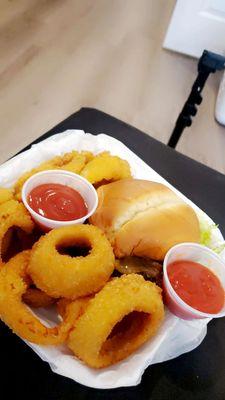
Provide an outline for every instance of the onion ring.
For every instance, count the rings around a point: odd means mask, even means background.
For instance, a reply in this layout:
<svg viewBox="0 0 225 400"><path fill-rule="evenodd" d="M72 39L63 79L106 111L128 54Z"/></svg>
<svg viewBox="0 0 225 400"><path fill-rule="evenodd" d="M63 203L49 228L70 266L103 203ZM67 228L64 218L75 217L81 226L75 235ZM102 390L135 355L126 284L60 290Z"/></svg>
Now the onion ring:
<svg viewBox="0 0 225 400"><path fill-rule="evenodd" d="M11 189L7 189L7 188L0 187L0 205L7 201L14 199L13 198L13 193Z"/></svg>
<svg viewBox="0 0 225 400"><path fill-rule="evenodd" d="M14 186L15 196L17 200L21 201L21 193L22 187L26 180L36 173L46 170L55 169L63 169L71 172L78 173L82 170L87 162L93 158L93 153L84 151L82 152L73 151L69 153L66 153L62 156L57 156L52 159L46 161L42 163L36 167L24 173L17 181Z"/></svg>
<svg viewBox="0 0 225 400"><path fill-rule="evenodd" d="M54 345L64 343L72 326L72 315L67 321L67 318L58 325L52 328L49 328L42 324L22 301L22 297L28 286L26 279L27 259L28 261L29 256L28 252L21 252L4 265L0 271L0 319L4 322L18 335L27 340L34 343L46 345ZM73 314L74 319L77 316Z"/></svg>
<svg viewBox="0 0 225 400"><path fill-rule="evenodd" d="M115 258L110 243L99 228L87 224L83 225L75 225L54 229L41 238L34 246L32 251L30 263L28 267L28 272L36 286L52 297L62 297L74 299L91 294L98 291L107 281L113 271ZM78 246L89 246L91 249L88 255L83 257L73 257L60 253L58 248L63 247Z"/></svg>
<svg viewBox="0 0 225 400"><path fill-rule="evenodd" d="M57 303L57 310L59 314L63 320L68 319L66 320L70 321L71 325L74 325L79 317L84 313L90 300L93 296L87 296L72 301L64 298L59 300Z"/></svg>
<svg viewBox="0 0 225 400"><path fill-rule="evenodd" d="M90 366L96 368L103 368L124 359L156 333L164 317L164 308L160 289L154 283L145 281L142 276L135 274L131 274L115 278L108 282L104 287L89 303L85 312L77 321L74 329L70 332L67 343L76 356Z"/></svg>
<svg viewBox="0 0 225 400"><path fill-rule="evenodd" d="M27 250L20 253L16 256L11 259L9 264L8 261L7 267L8 271L13 271L22 278L25 282L27 286L27 290L22 297L23 302L31 307L36 308L43 307L47 307L53 304L56 300L47 295L47 294L36 288L30 287L32 285L32 281L27 273L27 269L30 259L31 254L31 250Z"/></svg>
<svg viewBox="0 0 225 400"><path fill-rule="evenodd" d="M27 304L29 306L33 308L43 308L48 307L53 304L55 303L56 299L51 297L39 289L34 287L29 287L23 295L22 298L23 302Z"/></svg>
<svg viewBox="0 0 225 400"><path fill-rule="evenodd" d="M82 170L80 174L94 185L98 184L102 182L110 182L122 179L131 177L130 167L127 161L123 160L117 156L113 156L106 152L101 153L95 157L89 162L86 165Z"/></svg>
<svg viewBox="0 0 225 400"><path fill-rule="evenodd" d="M6 241L4 244L4 237L7 233L12 227L16 227L20 228L27 233L31 233L34 227L34 224L29 214L24 205L20 203L15 200L9 200L0 205L0 259L2 262L2 252L9 247L10 241L10 234L6 237ZM2 245L4 245L4 249L3 250Z"/></svg>

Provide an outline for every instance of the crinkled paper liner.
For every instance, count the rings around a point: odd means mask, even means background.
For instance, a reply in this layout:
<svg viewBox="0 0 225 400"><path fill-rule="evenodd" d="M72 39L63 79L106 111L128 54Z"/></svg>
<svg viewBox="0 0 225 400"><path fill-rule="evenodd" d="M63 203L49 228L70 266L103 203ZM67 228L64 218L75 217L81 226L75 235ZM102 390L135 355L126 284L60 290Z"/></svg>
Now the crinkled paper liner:
<svg viewBox="0 0 225 400"><path fill-rule="evenodd" d="M155 337L150 340L127 359L110 367L99 370L90 368L76 358L66 346L41 346L25 341L44 361L48 362L52 370L57 373L89 387L105 389L138 385L145 369L150 365L168 360L190 351L197 347L203 340L207 332L207 324L211 319L191 321L185 321L176 317L167 310L163 324ZM74 150L88 150L97 153L107 150L112 154L127 160L131 166L133 177L161 182L167 185L192 206L200 217L212 222L213 221L189 200L174 188L121 142L105 134L92 135L79 130L70 130L51 137L34 146L29 150L11 159L0 167L0 186L11 187L21 174L42 162L55 156ZM40 311L40 315L43 321L54 321L54 317L51 311ZM213 229L213 239L215 244L220 243L223 239L219 229Z"/></svg>

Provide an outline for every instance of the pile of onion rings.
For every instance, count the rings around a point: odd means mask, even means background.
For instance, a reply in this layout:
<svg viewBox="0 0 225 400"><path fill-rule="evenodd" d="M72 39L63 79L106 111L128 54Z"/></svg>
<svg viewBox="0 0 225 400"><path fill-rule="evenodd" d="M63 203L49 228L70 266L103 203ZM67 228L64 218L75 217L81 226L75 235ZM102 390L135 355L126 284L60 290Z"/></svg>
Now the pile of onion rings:
<svg viewBox="0 0 225 400"><path fill-rule="evenodd" d="M0 318L20 337L31 342L43 345L57 345L65 342L76 356L90 366L96 368L106 367L127 357L156 333L164 317L164 310L160 287L148 281L138 274L122 275L118 278L113 277L116 262L112 247L105 235L99 228L89 224L69 226L53 230L46 234L40 231L21 202L21 194L22 186L29 177L40 171L51 169L63 169L80 174L96 186L132 176L129 164L124 160L107 152L100 153L95 157L93 153L72 151L61 156L57 156L24 173L11 189L0 188ZM54 326L46 326L35 314L35 308L54 308L58 317L58 324ZM71 248L86 248L86 254L73 255L67 250ZM16 242L21 242L19 247ZM13 247L13 252L8 251Z"/></svg>
<svg viewBox="0 0 225 400"><path fill-rule="evenodd" d="M21 193L22 187L26 180L37 172L53 169L61 169L80 174L90 181L93 184L98 184L103 181L104 183L126 178L131 177L130 167L128 162L116 156L112 156L107 152L100 153L96 156L92 153L88 151L76 152L78 151L73 151L62 156L57 156L50 160L44 162L31 170L24 173L17 181L14 186L14 194L16 199L21 201ZM0 204L1 202L1 189L0 191Z"/></svg>
<svg viewBox="0 0 225 400"><path fill-rule="evenodd" d="M1 318L16 334L29 341L40 344L49 345L55 345L65 342L72 325L71 316L68 321L66 317L58 326L50 328L46 326L36 317L33 314L26 305L22 302L22 295L26 292L28 285L26 277L27 258L27 254L20 253L3 266L0 271L0 314ZM74 314L74 319L77 317Z"/></svg>

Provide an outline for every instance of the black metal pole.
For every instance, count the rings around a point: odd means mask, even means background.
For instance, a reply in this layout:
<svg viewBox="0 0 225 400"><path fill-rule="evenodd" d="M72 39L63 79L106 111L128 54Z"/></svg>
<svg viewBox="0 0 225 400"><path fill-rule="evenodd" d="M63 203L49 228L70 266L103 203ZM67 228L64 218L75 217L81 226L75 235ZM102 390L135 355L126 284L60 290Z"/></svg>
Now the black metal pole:
<svg viewBox="0 0 225 400"><path fill-rule="evenodd" d="M199 106L202 100L201 92L208 77L211 72L201 72L198 76L192 87L191 92L187 100L184 105L182 110L176 122L175 127L169 140L168 146L175 148L182 134L183 130L187 127L191 126L192 122L191 116L195 116L197 112L196 104Z"/></svg>
<svg viewBox="0 0 225 400"><path fill-rule="evenodd" d="M187 127L191 126L192 122L192 118L191 117L197 115L197 105L201 105L202 98L201 93L203 89L207 79L210 73L214 73L216 70L220 70L225 68L225 57L217 54L212 53L208 51L204 50L203 54L199 60L198 67L198 75L193 85L189 96L183 107L181 112L178 117L176 122L175 127L168 142L168 146L175 148L182 134L183 130Z"/></svg>

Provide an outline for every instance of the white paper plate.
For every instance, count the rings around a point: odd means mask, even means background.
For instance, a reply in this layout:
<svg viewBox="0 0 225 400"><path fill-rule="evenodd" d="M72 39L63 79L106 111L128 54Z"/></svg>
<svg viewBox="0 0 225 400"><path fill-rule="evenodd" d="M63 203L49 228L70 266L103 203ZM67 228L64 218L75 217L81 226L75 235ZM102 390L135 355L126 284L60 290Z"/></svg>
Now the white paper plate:
<svg viewBox="0 0 225 400"><path fill-rule="evenodd" d="M197 347L205 337L209 320L183 321L167 311L165 319L157 335L148 342L127 359L110 367L100 370L91 369L74 357L66 346L41 346L26 342L44 361L48 362L52 370L59 374L70 378L77 382L90 387L103 389L137 385L140 381L144 370L150 365L174 358ZM11 187L21 174L42 162L55 156L74 150L87 150L97 153L107 150L112 154L127 160L131 167L133 177L161 182L169 187L194 208L200 218L212 224L212 220L195 205L178 191L118 140L104 134L96 135L86 134L80 130L69 130L63 133L53 136L34 146L29 150L17 156L0 166L0 186ZM55 322L55 318L51 311L41 310L39 314L42 320ZM213 241L215 245L220 244L223 239L219 229L213 229ZM225 259L225 251L221 256Z"/></svg>

